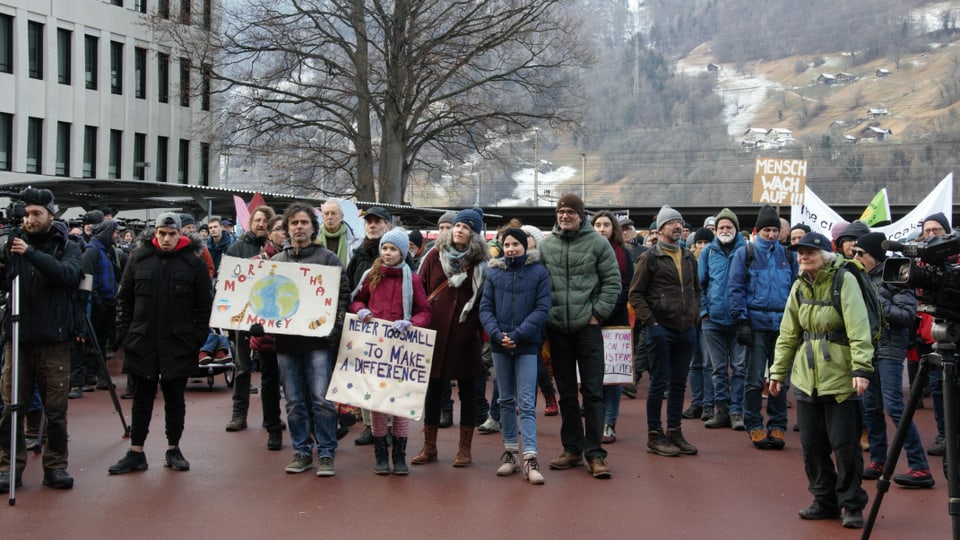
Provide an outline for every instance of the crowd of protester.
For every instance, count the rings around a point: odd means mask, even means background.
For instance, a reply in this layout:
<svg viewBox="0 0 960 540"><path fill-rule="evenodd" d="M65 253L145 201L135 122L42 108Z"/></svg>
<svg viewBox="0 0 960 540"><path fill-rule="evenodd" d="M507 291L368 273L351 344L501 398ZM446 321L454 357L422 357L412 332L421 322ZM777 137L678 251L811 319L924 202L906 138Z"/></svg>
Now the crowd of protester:
<svg viewBox="0 0 960 540"><path fill-rule="evenodd" d="M165 399L166 467L185 472L190 466L178 443L187 424L184 388L198 364L233 362L236 370L228 432L246 430L253 371L258 371L267 450L281 451L285 429L295 456L284 471L298 474L316 466L318 476L334 476L336 449L349 424L342 407L326 398L345 313L388 320L398 332L417 325L438 332L424 402L422 447L408 463L421 466L447 459L437 443L438 430L453 425L451 386L456 386L460 404L459 443L451 465L470 466L474 433L501 433L504 448L496 475L520 474L529 484L544 484L537 442L537 388L544 394L546 416L561 414L561 453L547 463L550 470L566 470L582 464L597 479L613 476L604 446L616 443L620 399L636 397L636 385L605 385L603 326L632 327L634 383L647 371L650 381L646 402L647 452L664 457L696 455L700 450L684 436L682 421L703 421L706 428L745 431L745 443L761 451L787 447L788 407L796 407L798 437L813 503L799 512L801 519L841 519L844 527L860 528L867 496L861 482L880 477L889 451L885 415L898 424L904 411L904 363L932 350L932 317L918 308L918 291L883 281L885 236L860 221L836 226L830 239L799 223L792 226L768 205L749 218L724 208L694 229L676 209L664 205L646 232L608 210L589 212L574 193L560 196L551 234L511 219L487 243L485 217L478 207L442 214L433 243L420 231L395 228L393 216L381 206L365 210L362 232L349 228L340 205L331 199L318 211L296 202L279 214L268 206L256 207L238 233L230 220L212 216L200 227L190 214L163 213L143 232L122 226L109 209L88 212L73 231L57 219L52 192L32 189L21 194L27 214L3 253L3 287L8 293L15 275L21 278L19 395L33 397L17 425L17 454L11 457L9 407L0 421L0 493L21 485L26 451L43 445L44 484L61 490L74 487L67 469L67 401L113 384L99 360L123 348L124 398L132 399L131 447L108 472L122 475L149 467L143 449L158 387ZM327 265L342 270L334 330L323 338L268 334L258 325L228 334L208 327L213 288L223 255ZM355 445L372 445L375 474L407 475L408 419L362 410L363 429ZM938 430L926 452L916 425L907 426L905 447L909 469L892 480L905 487L928 488L935 484L926 455L944 455L943 400L934 368L928 382ZM952 233L947 216L935 214L923 220L918 242ZM875 296L882 313L881 329L872 336L869 306ZM3 363L2 400L11 402L11 362ZM11 358L11 317L4 319L5 358ZM493 378L493 402L487 402L486 381Z"/></svg>

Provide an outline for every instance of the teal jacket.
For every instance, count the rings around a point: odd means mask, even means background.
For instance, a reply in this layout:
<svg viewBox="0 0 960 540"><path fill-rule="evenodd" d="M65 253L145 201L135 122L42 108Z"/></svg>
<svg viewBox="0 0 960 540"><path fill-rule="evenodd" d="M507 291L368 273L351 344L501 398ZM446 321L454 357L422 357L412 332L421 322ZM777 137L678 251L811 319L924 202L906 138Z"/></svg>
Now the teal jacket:
<svg viewBox="0 0 960 540"><path fill-rule="evenodd" d="M602 323L611 313L621 290L620 276L615 254L609 242L584 221L579 229L574 231L563 231L556 225L551 233L539 246L541 258L550 275L551 295L551 306L547 324L548 328L564 332L576 332L586 327L594 315Z"/></svg>
<svg viewBox="0 0 960 540"><path fill-rule="evenodd" d="M836 396L837 401L843 401L853 392L852 381L853 376L869 378L873 372L872 359L874 351L866 308L855 277L849 273L843 276L840 299L843 314L842 318L830 301L833 277L841 261L838 259L821 270L812 282L803 272L791 288L775 349L775 358L770 370L770 379L783 382L792 366L791 384L807 395Z"/></svg>

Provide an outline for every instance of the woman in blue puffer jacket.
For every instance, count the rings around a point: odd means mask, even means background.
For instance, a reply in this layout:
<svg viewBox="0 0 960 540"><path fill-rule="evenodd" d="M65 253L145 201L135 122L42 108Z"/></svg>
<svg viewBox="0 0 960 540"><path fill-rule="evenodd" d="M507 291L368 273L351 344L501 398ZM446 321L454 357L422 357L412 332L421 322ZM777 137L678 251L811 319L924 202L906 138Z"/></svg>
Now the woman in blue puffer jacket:
<svg viewBox="0 0 960 540"><path fill-rule="evenodd" d="M544 327L551 307L549 276L546 270L540 263L537 250L526 251L527 234L517 228L509 228L503 234L504 257L489 262L487 277L480 305L480 319L490 340L498 390L503 440L505 448L497 474L503 476L521 471L515 455L519 453L517 425L517 412L518 406L523 439L524 479L533 484L542 484L544 480L540 471L537 455L535 398L537 387L537 357L544 338Z"/></svg>

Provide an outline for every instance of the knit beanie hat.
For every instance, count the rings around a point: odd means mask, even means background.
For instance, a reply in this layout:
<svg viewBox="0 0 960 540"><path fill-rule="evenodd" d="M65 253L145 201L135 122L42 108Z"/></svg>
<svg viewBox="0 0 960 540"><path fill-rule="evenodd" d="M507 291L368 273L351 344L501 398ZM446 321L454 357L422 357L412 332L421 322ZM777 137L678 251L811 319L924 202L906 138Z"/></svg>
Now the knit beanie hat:
<svg viewBox="0 0 960 540"><path fill-rule="evenodd" d="M474 233L479 234L482 232L483 222L483 213L481 208L469 208L459 211L456 215L453 221L454 224L459 223L463 223L469 226Z"/></svg>
<svg viewBox="0 0 960 540"><path fill-rule="evenodd" d="M97 210L93 210L86 213L83 218L83 222L85 225L90 224L96 225L104 221L104 215L102 211Z"/></svg>
<svg viewBox="0 0 960 540"><path fill-rule="evenodd" d="M769 205L765 205L759 210L756 226L757 232L767 227L773 227L780 229L781 225L779 216L775 208Z"/></svg>
<svg viewBox="0 0 960 540"><path fill-rule="evenodd" d="M424 243L422 233L418 230L415 229L409 233L408 238L409 242L418 246L418 247L423 246Z"/></svg>
<svg viewBox="0 0 960 540"><path fill-rule="evenodd" d="M838 241L843 234L846 229L850 224L844 221L841 221L834 224L831 228L831 235L834 242Z"/></svg>
<svg viewBox="0 0 960 540"><path fill-rule="evenodd" d="M192 215L188 214L180 214L181 226L192 225L196 224L195 220Z"/></svg>
<svg viewBox="0 0 960 540"><path fill-rule="evenodd" d="M948 235L952 230L949 222L947 218L943 212L939 212L926 217L923 221L924 223L928 221L935 221L939 223L944 229Z"/></svg>
<svg viewBox="0 0 960 540"><path fill-rule="evenodd" d="M711 226L715 226L716 222L716 218L713 216L709 216L704 220L703 227L706 228Z"/></svg>
<svg viewBox="0 0 960 540"><path fill-rule="evenodd" d="M728 208L724 208L716 215L716 222L718 225L720 220L725 219L732 221L736 230L739 231L740 227L738 219L736 215L733 211ZM777 225L779 228L779 218L777 218Z"/></svg>
<svg viewBox="0 0 960 540"><path fill-rule="evenodd" d="M457 214L454 210L450 210L443 213L440 217L437 222L438 226L441 224L447 223L453 225L454 223L454 219Z"/></svg>
<svg viewBox="0 0 960 540"><path fill-rule="evenodd" d="M407 256L409 248L409 242L407 234L403 231L399 229L391 229L380 238L380 246L382 249L383 244L388 243L392 244L398 248L401 254L401 260L405 259Z"/></svg>
<svg viewBox="0 0 960 540"><path fill-rule="evenodd" d="M512 237L516 239L523 247L525 253L527 246L527 234L520 228L516 228L512 227L505 230L502 235L504 242L507 237Z"/></svg>
<svg viewBox="0 0 960 540"><path fill-rule="evenodd" d="M803 223L800 223L796 224L791 227L791 231L796 230L801 230L805 233L807 233L811 232L811 228L807 225Z"/></svg>
<svg viewBox="0 0 960 540"><path fill-rule="evenodd" d="M704 227L699 229L695 232L693 240L691 245L696 245L697 242L703 241L708 243L713 241L716 235L709 228Z"/></svg>
<svg viewBox="0 0 960 540"><path fill-rule="evenodd" d="M658 232L667 223L671 221L683 219L681 213L668 205L663 205L657 215L656 223Z"/></svg>
<svg viewBox="0 0 960 540"><path fill-rule="evenodd" d="M870 232L860 237L856 242L856 246L862 249L868 253L879 262L886 260L886 250L882 247L882 243L886 238L885 234L881 232Z"/></svg>
<svg viewBox="0 0 960 540"><path fill-rule="evenodd" d="M838 236L837 240L840 240L844 238L850 238L857 239L870 232L870 229L863 221L855 220Z"/></svg>
<svg viewBox="0 0 960 540"><path fill-rule="evenodd" d="M582 220L585 216L585 205L580 197L573 193L565 193L559 198L556 209L559 210L563 208L568 208L576 212Z"/></svg>
<svg viewBox="0 0 960 540"><path fill-rule="evenodd" d="M538 228L532 225L525 225L520 228L529 236L533 238L537 247L540 244L544 238L543 232Z"/></svg>

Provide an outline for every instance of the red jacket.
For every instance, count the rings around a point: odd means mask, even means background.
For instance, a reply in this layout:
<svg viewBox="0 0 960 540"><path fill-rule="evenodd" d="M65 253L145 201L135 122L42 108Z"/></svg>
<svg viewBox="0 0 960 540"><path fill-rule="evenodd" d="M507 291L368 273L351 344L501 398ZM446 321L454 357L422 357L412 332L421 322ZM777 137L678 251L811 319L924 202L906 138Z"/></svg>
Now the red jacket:
<svg viewBox="0 0 960 540"><path fill-rule="evenodd" d="M391 321L403 320L402 289L402 268L392 267L381 266L382 278L371 292L369 285L370 281L369 273L360 290L348 308L351 313L355 313L364 308L369 309L375 317ZM411 276L413 284L413 299L412 314L410 321L415 327L427 327L431 320L431 307L425 292L422 278L417 274L411 271Z"/></svg>

